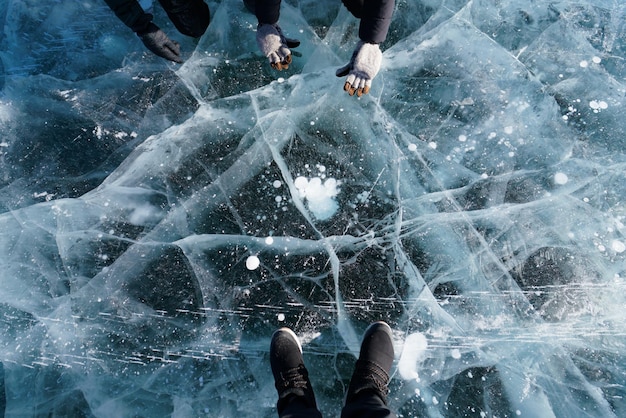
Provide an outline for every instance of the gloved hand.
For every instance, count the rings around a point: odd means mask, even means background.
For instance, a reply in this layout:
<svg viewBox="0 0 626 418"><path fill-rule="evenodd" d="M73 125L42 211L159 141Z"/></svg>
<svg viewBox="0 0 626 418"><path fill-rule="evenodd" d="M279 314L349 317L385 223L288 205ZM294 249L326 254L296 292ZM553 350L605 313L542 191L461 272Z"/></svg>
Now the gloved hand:
<svg viewBox="0 0 626 418"><path fill-rule="evenodd" d="M348 92L351 96L356 92L359 97L369 92L372 81L379 71L382 60L382 53L378 45L359 41L352 55L350 62L336 71L336 77L348 76L344 85L344 90Z"/></svg>
<svg viewBox="0 0 626 418"><path fill-rule="evenodd" d="M291 52L289 48L294 48L300 45L300 41L296 39L286 38L283 34L279 24L259 24L257 28L257 43L261 51L269 60L270 64L274 69L279 70L288 69L289 65L292 61Z"/></svg>
<svg viewBox="0 0 626 418"><path fill-rule="evenodd" d="M178 42L172 40L157 26L153 23L150 23L147 29L137 34L146 47L155 54L163 58L179 63L183 62L180 55L180 46Z"/></svg>

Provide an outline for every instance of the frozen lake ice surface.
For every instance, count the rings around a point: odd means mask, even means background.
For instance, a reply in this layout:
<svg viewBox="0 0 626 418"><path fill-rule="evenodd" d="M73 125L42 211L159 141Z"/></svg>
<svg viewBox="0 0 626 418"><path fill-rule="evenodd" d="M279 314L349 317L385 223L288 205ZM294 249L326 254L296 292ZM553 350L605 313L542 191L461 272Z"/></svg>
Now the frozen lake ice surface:
<svg viewBox="0 0 626 418"><path fill-rule="evenodd" d="M301 337L307 365L323 416L337 416L366 325L384 319L393 329L396 355L388 403L402 417L626 417L626 3L620 0L399 0L383 51L383 66L369 94L360 98L347 96L334 72L351 57L359 22L336 0L284 0L280 23L286 34L303 41L288 71L272 71L255 44L256 21L239 0L209 1L213 20L205 36L195 41L177 33L157 3L154 20L181 46L186 61L181 66L156 57L99 1L7 0L0 3L3 30L0 40L0 408L7 417L274 417L276 396L268 359L269 339L276 327L289 326Z"/></svg>

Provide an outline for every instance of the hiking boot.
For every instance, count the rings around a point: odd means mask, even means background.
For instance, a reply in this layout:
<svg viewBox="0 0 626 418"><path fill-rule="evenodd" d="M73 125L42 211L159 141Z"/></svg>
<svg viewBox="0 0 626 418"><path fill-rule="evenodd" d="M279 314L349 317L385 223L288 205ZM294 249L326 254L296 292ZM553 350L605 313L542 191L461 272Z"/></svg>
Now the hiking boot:
<svg viewBox="0 0 626 418"><path fill-rule="evenodd" d="M283 410L286 405L293 401L302 402L308 407L313 408L317 408L314 394L302 356L302 348L299 340L295 333L288 328L281 328L274 332L271 340L270 351L270 363L275 382L275 386L279 397L277 408L279 413Z"/></svg>
<svg viewBox="0 0 626 418"><path fill-rule="evenodd" d="M364 334L359 356L351 379L346 398L346 404L355 400L359 395L366 394L375 394L386 404L388 390L387 386L390 380L390 372L394 358L394 353L392 340L391 329L385 322L380 321L372 324L368 327Z"/></svg>

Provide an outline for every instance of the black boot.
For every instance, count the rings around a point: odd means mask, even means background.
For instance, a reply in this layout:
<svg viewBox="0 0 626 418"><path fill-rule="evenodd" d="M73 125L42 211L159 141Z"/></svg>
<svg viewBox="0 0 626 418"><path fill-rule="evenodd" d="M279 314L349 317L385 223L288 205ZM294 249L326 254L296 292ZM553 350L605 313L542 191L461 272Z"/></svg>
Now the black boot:
<svg viewBox="0 0 626 418"><path fill-rule="evenodd" d="M304 364L301 345L298 338L293 331L288 328L281 328L273 333L270 348L270 362L279 399L277 405L279 416L287 406L292 403L300 403L303 407L308 408L317 409L314 393L308 376L308 372Z"/></svg>
<svg viewBox="0 0 626 418"><path fill-rule="evenodd" d="M372 324L368 327L364 334L359 356L351 379L346 398L346 405L350 404L362 395L368 395L375 394L386 404L388 389L388 385L390 378L389 374L394 360L394 353L391 332L391 328L384 322L380 321Z"/></svg>

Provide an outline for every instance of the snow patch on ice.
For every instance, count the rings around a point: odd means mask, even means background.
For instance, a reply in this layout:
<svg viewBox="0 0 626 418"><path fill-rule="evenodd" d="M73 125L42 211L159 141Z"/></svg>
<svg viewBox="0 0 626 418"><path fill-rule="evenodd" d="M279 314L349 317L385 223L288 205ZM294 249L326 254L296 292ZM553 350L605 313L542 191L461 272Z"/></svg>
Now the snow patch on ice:
<svg viewBox="0 0 626 418"><path fill-rule="evenodd" d="M398 371L401 377L406 380L419 380L419 375L417 371L419 363L424 359L426 350L428 345L426 338L422 333L415 333L407 336L405 340L398 366Z"/></svg>

